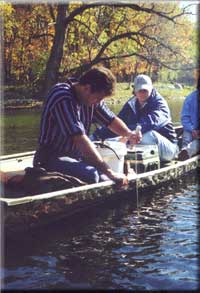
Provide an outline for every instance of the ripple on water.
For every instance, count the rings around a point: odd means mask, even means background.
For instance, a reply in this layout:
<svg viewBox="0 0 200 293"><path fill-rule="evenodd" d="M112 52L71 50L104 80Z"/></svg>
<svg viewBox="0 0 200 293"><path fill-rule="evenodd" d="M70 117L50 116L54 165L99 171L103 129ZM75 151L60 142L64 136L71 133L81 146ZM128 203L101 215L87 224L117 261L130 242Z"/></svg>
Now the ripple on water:
<svg viewBox="0 0 200 293"><path fill-rule="evenodd" d="M6 258L4 283L7 289L80 289L120 289L143 290L195 290L198 285L198 274L199 245L198 230L199 226L198 219L198 189L194 179L188 176L179 184L171 185L171 189L163 188L149 195L145 199L141 198L142 206L137 210L131 200L105 207L101 207L90 212L85 216L77 217L77 221L59 223L42 231L41 235L34 238L26 245L26 250L15 244L8 251Z"/></svg>

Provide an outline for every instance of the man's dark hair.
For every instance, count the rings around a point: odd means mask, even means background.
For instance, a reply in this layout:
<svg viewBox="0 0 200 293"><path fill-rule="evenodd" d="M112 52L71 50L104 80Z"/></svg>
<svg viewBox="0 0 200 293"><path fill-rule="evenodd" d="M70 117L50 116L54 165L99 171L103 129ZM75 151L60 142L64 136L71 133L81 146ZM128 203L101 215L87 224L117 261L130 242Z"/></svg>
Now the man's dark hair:
<svg viewBox="0 0 200 293"><path fill-rule="evenodd" d="M105 96L110 96L114 93L116 81L116 79L115 77L110 70L102 66L103 67L94 67L92 68L82 75L79 81L81 85L89 84L91 87L92 92L104 92Z"/></svg>

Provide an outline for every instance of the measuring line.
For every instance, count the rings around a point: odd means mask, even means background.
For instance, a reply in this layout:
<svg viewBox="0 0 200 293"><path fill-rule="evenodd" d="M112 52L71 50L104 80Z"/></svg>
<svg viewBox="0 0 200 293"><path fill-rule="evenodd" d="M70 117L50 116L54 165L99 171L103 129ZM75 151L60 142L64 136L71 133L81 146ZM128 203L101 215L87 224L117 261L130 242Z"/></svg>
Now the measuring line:
<svg viewBox="0 0 200 293"><path fill-rule="evenodd" d="M138 186L139 188L138 183L138 171L137 158L138 160L137 153L137 148L135 153L136 155L136 166L135 164L136 168L136 199L137 213L139 217L139 195ZM136 149L136 146L135 147Z"/></svg>
<svg viewBox="0 0 200 293"><path fill-rule="evenodd" d="M136 168L136 175L137 173L136 178L136 197L137 213L139 217L139 194L138 187L139 189L138 182L138 162L137 149L135 144L135 150L136 166L135 164ZM137 135L141 130L142 129L141 125L138 124L136 127L136 130L135 131Z"/></svg>

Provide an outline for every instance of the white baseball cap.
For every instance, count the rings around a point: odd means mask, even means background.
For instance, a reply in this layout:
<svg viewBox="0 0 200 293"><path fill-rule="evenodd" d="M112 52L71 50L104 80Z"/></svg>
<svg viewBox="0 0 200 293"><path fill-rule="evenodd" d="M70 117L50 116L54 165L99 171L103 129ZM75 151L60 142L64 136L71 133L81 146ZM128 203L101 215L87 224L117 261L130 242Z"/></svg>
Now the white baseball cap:
<svg viewBox="0 0 200 293"><path fill-rule="evenodd" d="M134 80L134 88L135 92L137 92L143 89L147 90L149 94L150 95L152 91L153 87L151 79L149 76L143 74L139 74L141 75L136 76Z"/></svg>

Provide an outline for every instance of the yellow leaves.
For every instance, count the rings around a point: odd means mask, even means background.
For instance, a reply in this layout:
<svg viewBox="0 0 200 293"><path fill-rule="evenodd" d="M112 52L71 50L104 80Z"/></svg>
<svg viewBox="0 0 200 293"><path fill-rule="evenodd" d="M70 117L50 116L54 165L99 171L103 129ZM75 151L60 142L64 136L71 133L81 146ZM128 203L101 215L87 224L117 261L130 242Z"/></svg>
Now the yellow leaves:
<svg viewBox="0 0 200 293"><path fill-rule="evenodd" d="M108 36L106 32L104 30L100 35L98 39L99 43L103 44L108 40Z"/></svg>
<svg viewBox="0 0 200 293"><path fill-rule="evenodd" d="M7 1L3 1L1 2L0 3L0 16L3 16L5 18L11 15L13 11L12 5L8 3L5 2Z"/></svg>

